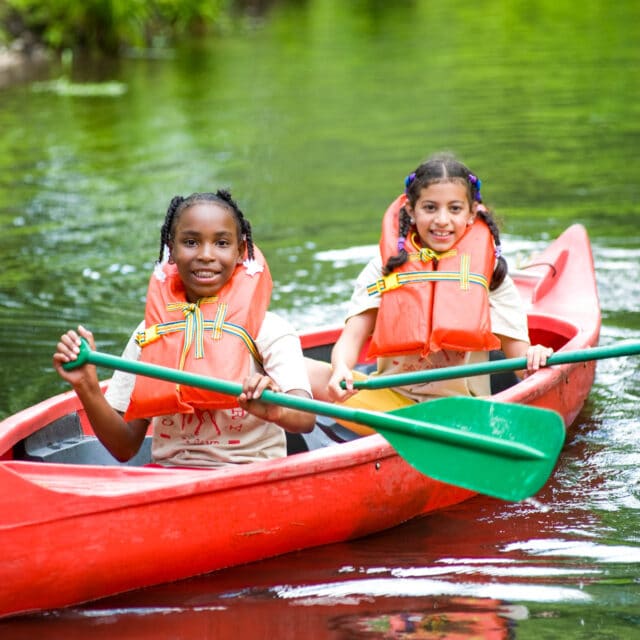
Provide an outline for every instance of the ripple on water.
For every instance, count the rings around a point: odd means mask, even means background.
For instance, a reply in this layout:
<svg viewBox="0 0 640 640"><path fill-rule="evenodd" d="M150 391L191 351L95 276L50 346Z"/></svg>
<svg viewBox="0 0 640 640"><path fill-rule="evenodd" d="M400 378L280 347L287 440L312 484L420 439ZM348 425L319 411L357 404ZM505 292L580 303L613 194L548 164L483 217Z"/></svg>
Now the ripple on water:
<svg viewBox="0 0 640 640"><path fill-rule="evenodd" d="M582 558L603 563L622 563L627 564L640 563L640 548L632 546L620 545L604 545L593 541L577 540L546 539L542 540L532 540L507 544L504 548L504 552L519 551L524 551L532 556L565 557Z"/></svg>
<svg viewBox="0 0 640 640"><path fill-rule="evenodd" d="M279 598L296 600L300 599L307 605L317 598L332 606L346 598L358 596L362 598L379 597L420 597L453 595L474 597L493 598L500 600L537 602L588 602L592 597L578 588L512 583L501 584L492 582L468 583L457 581L436 580L427 578L380 578L329 583L319 585L274 587Z"/></svg>

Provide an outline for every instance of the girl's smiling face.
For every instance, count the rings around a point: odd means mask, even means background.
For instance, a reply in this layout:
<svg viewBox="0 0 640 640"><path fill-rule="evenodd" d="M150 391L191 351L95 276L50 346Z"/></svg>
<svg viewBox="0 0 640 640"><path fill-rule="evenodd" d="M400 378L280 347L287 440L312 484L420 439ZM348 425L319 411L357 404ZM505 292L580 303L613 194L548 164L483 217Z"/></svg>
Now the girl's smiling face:
<svg viewBox="0 0 640 640"><path fill-rule="evenodd" d="M181 212L175 223L170 244L170 258L176 265L186 291L186 297L189 302L196 302L199 298L215 296L233 275L236 265L242 262L245 246L244 241L240 238L237 221L228 208L211 202L199 202Z"/></svg>
<svg viewBox="0 0 640 640"><path fill-rule="evenodd" d="M453 181L436 182L421 190L414 206L407 202L406 208L412 219L422 245L440 253L444 252L450 249L458 242L475 218L478 203L470 203L467 186L460 181Z"/></svg>

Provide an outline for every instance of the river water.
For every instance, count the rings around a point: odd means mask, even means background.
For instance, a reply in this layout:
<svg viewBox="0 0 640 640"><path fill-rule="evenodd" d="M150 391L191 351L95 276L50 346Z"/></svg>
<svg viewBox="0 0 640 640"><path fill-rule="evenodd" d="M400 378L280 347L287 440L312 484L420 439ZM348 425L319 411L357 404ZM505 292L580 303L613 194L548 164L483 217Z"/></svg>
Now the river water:
<svg viewBox="0 0 640 640"><path fill-rule="evenodd" d="M158 250L160 226L172 195L229 186L254 226L254 236L269 260L275 283L274 308L302 330L341 319L354 277L375 248L381 213L402 188L404 176L433 151L453 150L482 177L484 197L501 219L506 253L511 267L576 221L585 225L592 241L603 317L600 345L640 336L639 146L640 142L640 4L552 1L406 2L313 0L281 2L224 24L217 36L152 53L136 52L115 64L80 62L51 68L46 77L0 89L0 290L0 418L66 389L51 368L50 357L60 332L81 322L94 331L100 350L118 354L141 315L147 279ZM320 548L58 612L0 623L1 637L224 638L600 638L640 638L640 449L637 443L640 359L600 360L590 399L572 429L555 474L535 499L513 505L480 496L457 507L362 540Z"/></svg>

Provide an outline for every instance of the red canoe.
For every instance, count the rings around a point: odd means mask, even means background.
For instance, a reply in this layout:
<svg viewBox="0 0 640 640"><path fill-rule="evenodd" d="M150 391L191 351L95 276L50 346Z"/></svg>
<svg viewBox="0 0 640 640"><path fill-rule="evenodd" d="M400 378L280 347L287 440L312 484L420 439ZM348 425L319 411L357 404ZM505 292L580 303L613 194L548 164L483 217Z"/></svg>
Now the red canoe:
<svg viewBox="0 0 640 640"><path fill-rule="evenodd" d="M309 547L361 537L470 498L475 493L428 478L406 463L379 434L337 444L324 435L315 444L334 444L314 449L313 437L304 446L311 449L281 459L219 470L175 470L115 464L96 441L73 392L49 399L0 422L0 547L3 557L0 567L0 616L63 607L138 588L176 580ZM532 261L529 268L512 274L528 308L531 340L551 346L557 351L574 351L597 345L601 320L590 244L584 228L575 224ZM493 395L493 399L553 409L570 425L585 402L594 379L595 361L553 366ZM303 335L303 346L309 355L326 358L341 329L334 326Z"/></svg>

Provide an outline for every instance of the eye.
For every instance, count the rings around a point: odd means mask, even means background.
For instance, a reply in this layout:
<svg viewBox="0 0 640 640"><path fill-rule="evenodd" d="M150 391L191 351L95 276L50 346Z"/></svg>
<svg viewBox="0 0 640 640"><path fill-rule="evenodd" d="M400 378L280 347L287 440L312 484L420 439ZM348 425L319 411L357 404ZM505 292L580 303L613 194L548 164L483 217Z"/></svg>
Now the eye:
<svg viewBox="0 0 640 640"><path fill-rule="evenodd" d="M190 248L194 247L197 245L197 241L195 239L191 238L185 238L183 241L183 245Z"/></svg>

